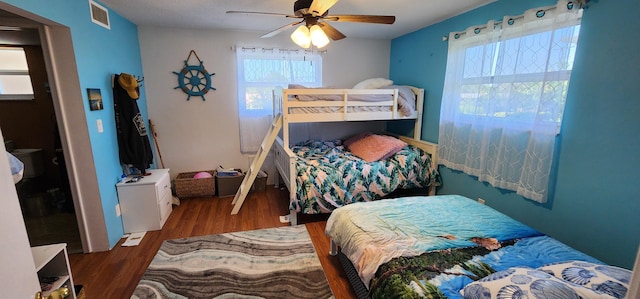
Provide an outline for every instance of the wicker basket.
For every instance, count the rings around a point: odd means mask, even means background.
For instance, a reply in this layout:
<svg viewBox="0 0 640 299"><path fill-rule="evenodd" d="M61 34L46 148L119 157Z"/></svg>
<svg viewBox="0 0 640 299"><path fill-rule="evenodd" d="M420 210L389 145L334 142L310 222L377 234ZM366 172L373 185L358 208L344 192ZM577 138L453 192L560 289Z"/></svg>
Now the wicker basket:
<svg viewBox="0 0 640 299"><path fill-rule="evenodd" d="M175 179L175 184L176 196L180 198L193 197L211 197L215 196L215 182L216 170L207 170L205 171L197 171L193 172L179 173ZM205 172L209 173L213 176L209 178L202 178L196 179L192 177L199 172Z"/></svg>

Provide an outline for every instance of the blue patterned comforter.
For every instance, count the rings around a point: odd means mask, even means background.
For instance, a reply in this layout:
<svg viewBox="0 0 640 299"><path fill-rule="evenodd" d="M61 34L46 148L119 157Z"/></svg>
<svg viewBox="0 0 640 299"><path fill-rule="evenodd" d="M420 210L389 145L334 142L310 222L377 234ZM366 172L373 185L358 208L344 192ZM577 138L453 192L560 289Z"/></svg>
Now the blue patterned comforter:
<svg viewBox="0 0 640 299"><path fill-rule="evenodd" d="M531 296L539 290L539 284L551 281L549 265L573 261L583 261L565 266L570 269L555 274L561 274L563 279L572 279L566 271L579 271L595 277L593 269L598 268L619 273L620 283L609 281L602 273L598 274L602 281L588 286L573 287L574 282L555 284L570 287L567 292L580 291L583 298L615 298L625 293L631 271L604 267L601 262L523 224L491 208L468 198L456 195L440 195L424 197L407 197L368 203L357 203L335 210L327 221L326 233L341 249L342 253L348 257L373 298L462 298L462 290L471 283L482 292L469 298L489 298L488 292L496 291L489 286L503 278L505 285L499 291L520 289L519 295L530 293L528 298L575 298L564 295L556 296ZM524 286L513 286L512 274L516 272L514 279L521 279L523 271L535 276L529 282L542 277L542 282L529 284L530 290L524 291ZM595 266L585 266L587 261ZM547 287L543 292L551 290Z"/></svg>
<svg viewBox="0 0 640 299"><path fill-rule="evenodd" d="M419 148L409 145L390 158L374 162L368 163L354 155L344 148L340 140L326 141L317 141L311 140L292 146L291 150L297 155L296 166L297 171L296 196L290 203L290 210L307 214L328 213L339 207L356 202L364 202L380 199L398 189L404 189L428 187L437 184L439 178L436 168L431 162L430 156Z"/></svg>

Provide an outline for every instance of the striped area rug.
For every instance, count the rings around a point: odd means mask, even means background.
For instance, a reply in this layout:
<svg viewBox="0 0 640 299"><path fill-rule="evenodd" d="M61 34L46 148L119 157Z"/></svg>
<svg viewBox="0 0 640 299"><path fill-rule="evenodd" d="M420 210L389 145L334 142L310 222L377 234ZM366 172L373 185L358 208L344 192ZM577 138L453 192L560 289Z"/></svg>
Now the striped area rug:
<svg viewBox="0 0 640 299"><path fill-rule="evenodd" d="M300 298L334 298L305 225L292 226L169 240L164 241L156 255L142 277L131 298Z"/></svg>

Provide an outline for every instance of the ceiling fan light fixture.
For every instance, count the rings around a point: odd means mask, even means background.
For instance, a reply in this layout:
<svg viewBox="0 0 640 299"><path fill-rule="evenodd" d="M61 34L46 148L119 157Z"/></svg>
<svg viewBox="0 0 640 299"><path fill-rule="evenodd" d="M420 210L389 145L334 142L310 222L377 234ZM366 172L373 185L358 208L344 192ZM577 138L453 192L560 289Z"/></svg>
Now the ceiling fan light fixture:
<svg viewBox="0 0 640 299"><path fill-rule="evenodd" d="M297 28L291 35L291 39L299 46L306 49L310 47L312 42L309 30L305 25L302 25Z"/></svg>
<svg viewBox="0 0 640 299"><path fill-rule="evenodd" d="M325 46L329 43L329 39L327 35L325 33L320 26L316 25L313 25L310 29L310 35L311 41L317 48L321 48Z"/></svg>
<svg viewBox="0 0 640 299"><path fill-rule="evenodd" d="M279 13L247 11L226 11L229 13L257 14L283 16L287 18L294 18L299 20L280 27L261 36L261 38L268 38L304 23L291 34L291 39L299 46L305 48L309 48L313 46L320 48L324 47L331 41L337 41L346 37L343 33L330 25L330 22L351 22L381 24L393 24L395 21L395 16L381 15L353 15L349 14L341 15L329 15L329 9L340 0L296 0L293 6L294 15L290 15Z"/></svg>

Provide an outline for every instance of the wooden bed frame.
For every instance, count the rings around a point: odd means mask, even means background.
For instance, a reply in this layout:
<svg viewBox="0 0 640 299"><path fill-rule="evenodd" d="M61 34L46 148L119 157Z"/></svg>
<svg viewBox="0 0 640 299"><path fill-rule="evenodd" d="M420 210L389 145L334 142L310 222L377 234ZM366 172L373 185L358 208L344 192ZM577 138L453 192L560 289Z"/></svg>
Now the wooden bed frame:
<svg viewBox="0 0 640 299"><path fill-rule="evenodd" d="M414 137L396 136L407 143L422 149L431 156L433 163L437 164L437 144L421 140L422 118L422 113L424 102L424 90L416 87L410 87L416 96L415 103L416 110L410 115L404 116L397 110L398 94L398 89L289 89L275 88L274 93L274 114L281 113L283 117L282 134L276 138L275 147L275 165L290 194L290 201L296 198L296 172L295 165L296 157L290 148L289 131L291 123L330 122L357 121L390 120L400 120L407 119L414 120ZM285 100L296 95L323 95L340 96L343 101L328 101L324 100L312 101L303 101ZM373 102L349 100L351 95L379 95L381 94L391 95L393 100ZM334 107L342 108L337 112L307 113L301 113L291 108L319 108ZM383 111L352 111L348 108L368 106L377 107L384 107ZM297 215L296 211L291 211L288 219L292 226L297 224ZM431 195L435 194L435 187L430 187L428 193Z"/></svg>
<svg viewBox="0 0 640 299"><path fill-rule="evenodd" d="M325 122L360 121L379 120L392 120L411 119L415 120L414 133L415 140L420 138L422 123L422 113L424 102L424 90L416 87L410 87L416 95L415 111L410 116L404 116L397 110L398 96L398 89L288 89L276 88L274 91L274 113L281 113L283 116L283 132L282 137L284 144L289 145L289 124L294 123ZM286 100L295 95L314 95L337 96L342 97L341 101L320 100L314 101L304 101ZM353 100L350 98L355 95L392 95L392 100L387 101L369 102ZM343 108L336 112L310 113L295 113L294 108L329 108L327 107ZM360 111L352 112L348 109L359 107L385 107L388 111L377 111L373 112L365 111Z"/></svg>

